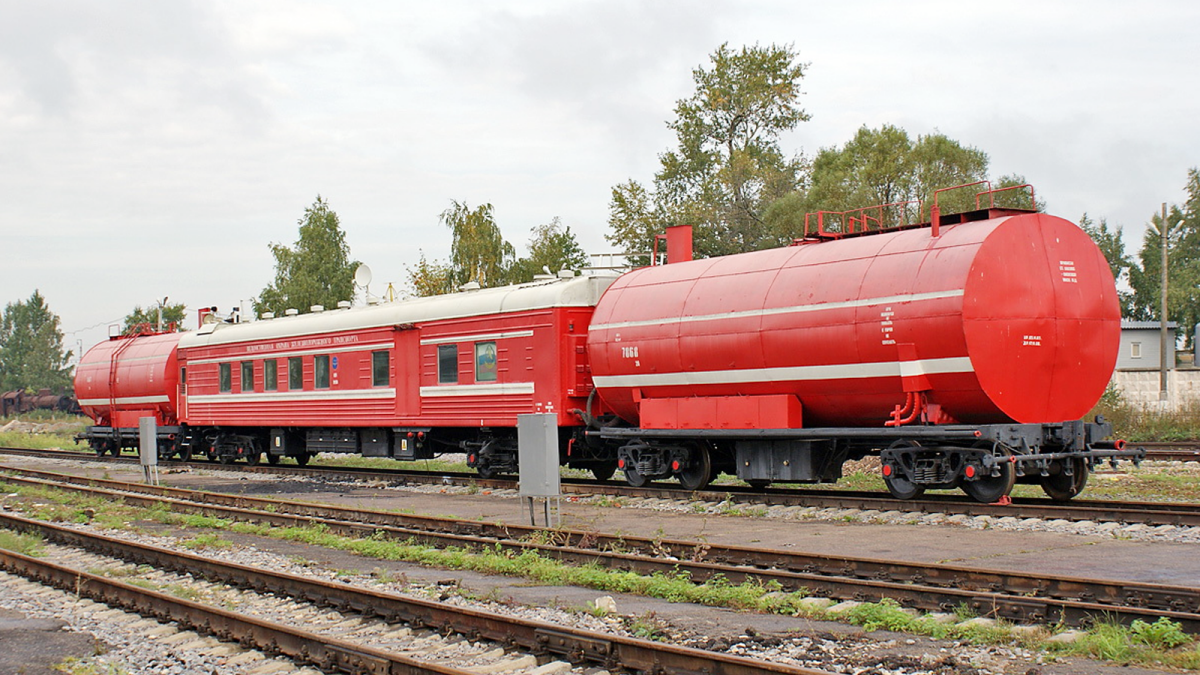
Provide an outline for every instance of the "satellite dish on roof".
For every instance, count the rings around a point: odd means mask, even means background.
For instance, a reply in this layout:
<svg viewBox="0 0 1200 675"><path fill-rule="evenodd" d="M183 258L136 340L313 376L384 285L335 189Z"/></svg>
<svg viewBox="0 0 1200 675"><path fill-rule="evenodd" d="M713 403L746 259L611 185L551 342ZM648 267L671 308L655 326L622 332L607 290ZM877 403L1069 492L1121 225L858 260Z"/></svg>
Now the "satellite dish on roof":
<svg viewBox="0 0 1200 675"><path fill-rule="evenodd" d="M372 270L365 264L360 264L356 269L354 276L354 281L356 285L365 288L372 280Z"/></svg>

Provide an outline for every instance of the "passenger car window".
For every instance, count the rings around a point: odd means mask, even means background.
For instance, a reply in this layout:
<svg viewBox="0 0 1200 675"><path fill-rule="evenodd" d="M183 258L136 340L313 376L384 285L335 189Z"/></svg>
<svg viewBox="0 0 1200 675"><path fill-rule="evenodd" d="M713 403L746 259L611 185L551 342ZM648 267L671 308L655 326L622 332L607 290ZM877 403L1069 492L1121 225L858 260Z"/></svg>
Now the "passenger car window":
<svg viewBox="0 0 1200 675"><path fill-rule="evenodd" d="M227 393L231 391L231 363L221 363L219 366L219 391L222 393Z"/></svg>
<svg viewBox="0 0 1200 675"><path fill-rule="evenodd" d="M378 387L390 385L390 354L386 351L377 351L372 353L372 386Z"/></svg>
<svg viewBox="0 0 1200 675"><path fill-rule="evenodd" d="M496 344L494 341L476 343L474 356L475 364L475 382L493 382L497 380L497 357Z"/></svg>
<svg viewBox="0 0 1200 675"><path fill-rule="evenodd" d="M290 390L298 390L303 388L303 369L301 357L292 357L288 359L288 381Z"/></svg>
<svg viewBox="0 0 1200 675"><path fill-rule="evenodd" d="M327 355L318 355L314 357L314 387L318 389L325 389L330 387L330 357Z"/></svg>
<svg viewBox="0 0 1200 675"><path fill-rule="evenodd" d="M264 383L264 391L275 391L278 387L278 381L277 362L274 358L263 361Z"/></svg>
<svg viewBox="0 0 1200 675"><path fill-rule="evenodd" d="M438 380L439 384L454 384L458 382L458 352L457 345L442 345L438 347Z"/></svg>
<svg viewBox="0 0 1200 675"><path fill-rule="evenodd" d="M250 361L241 362L241 392L254 392L254 364Z"/></svg>

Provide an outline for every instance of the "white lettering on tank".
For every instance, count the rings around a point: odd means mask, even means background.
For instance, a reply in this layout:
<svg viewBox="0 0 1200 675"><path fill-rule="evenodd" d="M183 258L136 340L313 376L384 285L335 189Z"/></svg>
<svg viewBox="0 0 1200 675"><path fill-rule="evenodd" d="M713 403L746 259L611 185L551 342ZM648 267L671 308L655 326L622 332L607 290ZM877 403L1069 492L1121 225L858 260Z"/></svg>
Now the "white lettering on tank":
<svg viewBox="0 0 1200 675"><path fill-rule="evenodd" d="M893 333L894 329L894 321L891 319L896 315L891 306L887 306L880 312L881 322L881 345L894 345L895 341Z"/></svg>
<svg viewBox="0 0 1200 675"><path fill-rule="evenodd" d="M1062 280L1065 283L1078 283L1076 267L1074 261L1062 260L1059 263L1059 268Z"/></svg>

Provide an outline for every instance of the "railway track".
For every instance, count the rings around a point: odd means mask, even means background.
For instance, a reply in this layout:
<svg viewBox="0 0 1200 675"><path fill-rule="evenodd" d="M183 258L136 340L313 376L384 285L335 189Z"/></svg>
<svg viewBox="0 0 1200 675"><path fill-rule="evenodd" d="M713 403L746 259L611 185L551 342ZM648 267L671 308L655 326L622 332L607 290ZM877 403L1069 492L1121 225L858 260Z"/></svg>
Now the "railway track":
<svg viewBox="0 0 1200 675"><path fill-rule="evenodd" d="M1064 503L1038 498L1016 498L1008 505L984 504L953 495L926 495L918 500L896 500L886 493L777 487L758 489L742 486L721 486L693 492L668 484L652 484L638 489L616 481L563 479L562 491L565 495L661 498L774 506L791 506L883 512L894 511L911 513L1026 518L1104 523L1143 524L1150 526L1200 527L1200 503L1079 500ZM518 489L518 481L511 479L482 479L473 473L400 470L391 471L294 465L252 466L241 464L214 465L203 461L199 466L246 472L425 484L472 485L487 489ZM133 457L111 458L73 452L0 448L0 453L61 459L138 464Z"/></svg>
<svg viewBox="0 0 1200 675"><path fill-rule="evenodd" d="M734 583L751 580L775 584L781 589L840 600L878 601L888 597L908 607L936 613L964 605L983 615L1023 622L1082 625L1102 616L1128 622L1168 617L1192 632L1200 632L1200 589L981 569L959 565L915 564L892 560L860 558L610 534L497 524L152 486L22 469L4 478L8 482L58 487L149 508L166 503L172 511L291 527L319 525L333 533L354 537L384 537L442 547L505 549L517 553L530 552L576 564L600 563L608 567L648 574L686 574L697 583L718 577Z"/></svg>
<svg viewBox="0 0 1200 675"><path fill-rule="evenodd" d="M0 527L34 533L59 546L78 549L174 575L154 585L189 584L199 579L235 587L256 597L251 600L225 593L216 599L221 606L197 602L86 571L98 565L93 559L72 566L0 550L0 565L9 572L164 621L168 621L330 671L361 673L433 673L451 675L485 672L528 671L549 660L565 660L558 672L594 667L635 672L673 672L701 675L822 675L826 672L622 636L579 629L216 560L208 557L128 541L2 513ZM309 604L337 613L320 621L303 608ZM357 628L352 632L321 630L320 625ZM71 559L79 556L58 551L55 559ZM263 604L283 605L282 609L264 610ZM138 566L138 576L145 578L148 571Z"/></svg>
<svg viewBox="0 0 1200 675"><path fill-rule="evenodd" d="M1147 449L1147 459L1169 461L1200 462L1200 442L1194 441L1168 441L1166 442L1149 442L1136 444Z"/></svg>

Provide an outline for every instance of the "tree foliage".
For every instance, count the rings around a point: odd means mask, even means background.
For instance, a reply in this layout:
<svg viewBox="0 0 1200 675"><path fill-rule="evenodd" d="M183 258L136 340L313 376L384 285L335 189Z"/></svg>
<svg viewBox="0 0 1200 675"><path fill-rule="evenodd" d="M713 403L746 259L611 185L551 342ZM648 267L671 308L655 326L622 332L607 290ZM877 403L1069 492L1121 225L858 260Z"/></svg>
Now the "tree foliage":
<svg viewBox="0 0 1200 675"><path fill-rule="evenodd" d="M634 180L613 187L608 240L630 252L650 251L654 235L667 224L693 224L696 235L696 254L706 257L757 249L776 243L763 225L763 213L772 202L802 186L804 162L800 157L787 157L779 145L779 137L809 117L799 104L800 86L807 64L800 63L791 45L745 47L736 52L724 44L710 56L710 68L698 67L693 72L695 89L691 97L677 101L674 120L667 125L676 133L677 147L662 154L652 194Z"/></svg>
<svg viewBox="0 0 1200 675"><path fill-rule="evenodd" d="M528 244L529 256L520 258L512 267L510 273L510 281L515 284L531 281L536 274L542 274L546 268L553 273L563 269L578 270L587 266L587 256L569 226L564 227L559 218L555 217L548 223L531 228L531 238Z"/></svg>
<svg viewBox="0 0 1200 675"><path fill-rule="evenodd" d="M503 237L495 221L493 206L488 202L472 210L466 202L452 201L452 206L441 214L441 222L451 230L453 238L451 248L450 265L455 287L474 281L483 287L494 287L506 284L510 268L515 258L515 249Z"/></svg>
<svg viewBox="0 0 1200 675"><path fill-rule="evenodd" d="M408 280L409 294L418 297L425 297L453 292L455 288L453 269L448 263L428 260L421 250L418 262L415 266L406 267L409 276Z"/></svg>
<svg viewBox="0 0 1200 675"><path fill-rule="evenodd" d="M1078 224L1092 239L1098 246L1108 262L1114 278L1118 285L1118 296L1120 301L1122 316L1133 316L1134 293L1127 288L1131 282L1131 275L1136 266L1125 250L1122 227L1109 228L1106 218L1101 218L1097 224L1085 213Z"/></svg>
<svg viewBox="0 0 1200 675"><path fill-rule="evenodd" d="M73 352L63 350L63 337L58 316L50 311L39 291L35 290L27 301L8 303L0 320L0 390L49 388L58 391L68 391L71 387L71 368L66 365Z"/></svg>
<svg viewBox="0 0 1200 675"><path fill-rule="evenodd" d="M1190 328L1200 321L1200 171L1194 168L1189 171L1185 187L1188 197L1183 205L1168 206L1165 228L1161 212L1153 214L1144 235L1136 266L1131 266L1129 282L1133 289L1133 299L1130 317L1141 320L1158 320L1161 315L1162 232L1166 231L1168 256L1168 320L1178 321L1186 343L1190 346L1192 339Z"/></svg>
<svg viewBox="0 0 1200 675"><path fill-rule="evenodd" d="M144 309L140 306L136 306L132 312L124 318L122 333L129 333L144 325L155 329L158 324L158 305L153 305ZM176 331L182 327L186 312L186 306L182 303L167 304L163 307L162 318L162 327L164 331L169 330L173 323Z"/></svg>
<svg viewBox="0 0 1200 675"><path fill-rule="evenodd" d="M813 163L811 187L802 205L808 211L847 211L879 205L911 203L908 209L894 208L894 216L906 211L913 222L927 218L935 191L942 188L984 180L988 166L987 154L975 148L966 147L942 134L923 135L913 140L905 130L891 125L885 125L878 129L860 128L854 138L841 147L821 149ZM939 194L939 205L943 212L962 211L972 207L975 190L965 189ZM925 204L919 213L915 208L917 201Z"/></svg>
<svg viewBox="0 0 1200 675"><path fill-rule="evenodd" d="M353 293L353 274L359 262L350 260L350 252L337 215L319 195L299 221L299 237L293 247L272 243L270 249L275 259L275 281L262 290L255 304L255 312L260 313L269 311L281 315L288 307L303 311L314 305L333 307L340 301L352 299Z"/></svg>

